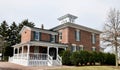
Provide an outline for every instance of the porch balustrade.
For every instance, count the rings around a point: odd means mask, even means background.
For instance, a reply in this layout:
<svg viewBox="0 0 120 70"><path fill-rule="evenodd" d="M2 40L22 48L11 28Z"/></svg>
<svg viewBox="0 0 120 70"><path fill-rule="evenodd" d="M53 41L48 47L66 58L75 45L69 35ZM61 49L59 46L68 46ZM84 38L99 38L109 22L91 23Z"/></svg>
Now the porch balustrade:
<svg viewBox="0 0 120 70"><path fill-rule="evenodd" d="M61 58L58 54L57 56L57 62L61 65L62 65L62 61L61 63L62 60L62 56Z"/></svg>
<svg viewBox="0 0 120 70"><path fill-rule="evenodd" d="M47 60L48 55L43 53L30 53L29 56L29 60Z"/></svg>
<svg viewBox="0 0 120 70"><path fill-rule="evenodd" d="M36 60L47 60L48 55L43 53L32 53L26 54L28 53L25 53L21 54L14 54L13 58L16 59L23 59ZM29 58L27 58L27 56L28 54Z"/></svg>
<svg viewBox="0 0 120 70"><path fill-rule="evenodd" d="M54 64L55 62L53 61L58 61L55 63L58 63L60 66L62 64L61 60L62 60L60 56L58 55L57 54L57 59L55 60L53 60L53 57L47 54L43 53L32 53L26 54L28 53L24 53L22 54L14 54L14 56L13 57L9 57L9 62L11 62L23 65L28 66L49 66L56 65ZM27 54L29 56L27 59Z"/></svg>

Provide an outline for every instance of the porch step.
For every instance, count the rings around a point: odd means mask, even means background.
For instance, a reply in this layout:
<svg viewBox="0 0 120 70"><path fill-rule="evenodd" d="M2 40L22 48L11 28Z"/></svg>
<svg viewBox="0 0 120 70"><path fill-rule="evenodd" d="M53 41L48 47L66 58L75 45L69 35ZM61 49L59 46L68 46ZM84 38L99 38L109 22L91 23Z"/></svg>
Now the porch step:
<svg viewBox="0 0 120 70"><path fill-rule="evenodd" d="M61 65L57 60L53 60L53 66L61 66Z"/></svg>

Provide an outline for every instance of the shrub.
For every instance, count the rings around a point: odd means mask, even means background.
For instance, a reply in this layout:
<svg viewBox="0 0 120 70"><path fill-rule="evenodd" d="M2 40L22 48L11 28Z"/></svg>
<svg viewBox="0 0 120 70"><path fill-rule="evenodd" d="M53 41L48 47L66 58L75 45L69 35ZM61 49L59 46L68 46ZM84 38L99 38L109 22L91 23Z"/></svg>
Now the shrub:
<svg viewBox="0 0 120 70"><path fill-rule="evenodd" d="M71 65L71 63L70 58L71 54L69 50L65 50L67 51L63 51L62 54L62 61L63 65Z"/></svg>
<svg viewBox="0 0 120 70"><path fill-rule="evenodd" d="M101 65L105 64L105 53L99 52L98 55L98 61Z"/></svg>
<svg viewBox="0 0 120 70"><path fill-rule="evenodd" d="M80 59L79 52L73 52L70 58L73 65L78 66L80 61Z"/></svg>
<svg viewBox="0 0 120 70"><path fill-rule="evenodd" d="M93 52L81 51L71 52L69 50L63 51L62 56L62 61L64 65L69 65L74 64L72 65L78 66L79 64L84 65L82 64L87 65L87 63L90 63L90 65L95 65L96 62L100 63L101 65L105 64L106 65L115 65L115 55L113 54L107 53L97 52Z"/></svg>
<svg viewBox="0 0 120 70"><path fill-rule="evenodd" d="M111 65L115 65L115 55L114 54L106 53L105 54L105 63L103 64Z"/></svg>
<svg viewBox="0 0 120 70"><path fill-rule="evenodd" d="M90 61L88 60L90 55L89 52L85 51L79 51L80 64L83 65L83 64L88 65L86 64Z"/></svg>
<svg viewBox="0 0 120 70"><path fill-rule="evenodd" d="M96 62L95 55L97 53L93 52L90 52L89 62L91 66L93 63L95 66L95 60Z"/></svg>

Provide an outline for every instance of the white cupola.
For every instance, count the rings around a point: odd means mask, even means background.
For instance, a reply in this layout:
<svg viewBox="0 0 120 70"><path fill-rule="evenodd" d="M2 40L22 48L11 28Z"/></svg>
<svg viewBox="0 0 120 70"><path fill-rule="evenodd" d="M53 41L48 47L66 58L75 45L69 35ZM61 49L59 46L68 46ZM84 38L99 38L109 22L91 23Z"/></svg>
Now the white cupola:
<svg viewBox="0 0 120 70"><path fill-rule="evenodd" d="M61 24L69 22L70 23L74 23L76 18L78 17L75 16L70 14L66 14L66 15L59 17L58 19L60 23Z"/></svg>

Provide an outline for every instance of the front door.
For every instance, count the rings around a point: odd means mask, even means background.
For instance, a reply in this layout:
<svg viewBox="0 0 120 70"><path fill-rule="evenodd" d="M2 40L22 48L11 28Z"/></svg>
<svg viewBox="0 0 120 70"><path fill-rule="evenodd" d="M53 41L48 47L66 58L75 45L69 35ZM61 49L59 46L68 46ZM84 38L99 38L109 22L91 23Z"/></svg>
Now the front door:
<svg viewBox="0 0 120 70"><path fill-rule="evenodd" d="M56 56L57 56L56 52L56 48L50 48L49 51L50 56L54 57L53 58L53 60L56 60Z"/></svg>

